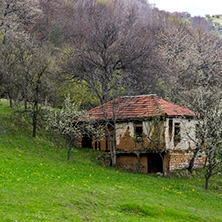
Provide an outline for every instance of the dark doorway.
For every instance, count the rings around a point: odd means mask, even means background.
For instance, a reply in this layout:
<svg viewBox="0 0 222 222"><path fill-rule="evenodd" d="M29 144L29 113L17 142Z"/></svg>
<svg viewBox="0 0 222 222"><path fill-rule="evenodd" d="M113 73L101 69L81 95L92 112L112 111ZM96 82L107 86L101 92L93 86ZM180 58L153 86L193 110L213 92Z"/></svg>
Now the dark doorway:
<svg viewBox="0 0 222 222"><path fill-rule="evenodd" d="M88 136L83 136L82 141L82 148L92 148L92 138L91 138Z"/></svg>
<svg viewBox="0 0 222 222"><path fill-rule="evenodd" d="M162 174L163 170L163 164L162 160L163 161L160 155L161 155L163 154L155 153L149 153L148 156L148 173L154 173L161 172Z"/></svg>

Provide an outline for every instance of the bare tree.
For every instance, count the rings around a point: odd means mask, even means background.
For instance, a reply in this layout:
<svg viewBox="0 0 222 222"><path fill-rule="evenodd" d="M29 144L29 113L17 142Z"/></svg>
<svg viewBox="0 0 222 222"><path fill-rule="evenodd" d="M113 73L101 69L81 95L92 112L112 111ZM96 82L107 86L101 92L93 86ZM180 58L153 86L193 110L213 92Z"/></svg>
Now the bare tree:
<svg viewBox="0 0 222 222"><path fill-rule="evenodd" d="M6 93L9 99L11 108L13 105L13 100L16 100L18 93L18 89L17 85L19 68L19 61L22 56L23 49L20 46L20 42L15 40L14 41L12 40L11 42L7 44L2 44L4 43L0 42L0 72L2 77L1 79L3 86L4 86L2 90Z"/></svg>
<svg viewBox="0 0 222 222"><path fill-rule="evenodd" d="M206 31L206 28L202 24L194 29L186 22L174 19L176 20L168 20L157 36L159 44L157 50L165 62L166 68L166 83L171 85L170 92L176 91L173 96L175 101L175 97L180 97L181 102L192 104L195 93L201 88L206 90L209 92L217 87L218 91L221 89L221 83L222 69L221 71L222 58L221 53L222 43L221 39L211 32Z"/></svg>
<svg viewBox="0 0 222 222"><path fill-rule="evenodd" d="M205 177L205 188L207 191L209 184L209 179L214 175L222 171L222 101L221 99L219 104L220 105L218 105L209 111L207 117L204 118L204 122L202 126L201 130L205 132L206 138L206 146L205 150L207 161Z"/></svg>
<svg viewBox="0 0 222 222"><path fill-rule="evenodd" d="M101 104L106 102L112 98L112 93L127 87L132 89L141 83L140 90L146 92L151 88L157 78L158 68L155 62L156 58L153 51L154 43L152 33L148 27L142 23L134 5L126 7L124 4L118 1L111 2L104 4L96 3L83 8L78 8L78 12L73 13L77 18L77 24L73 24L75 37L72 44L68 49L64 50L61 59L61 72L69 75L69 77L81 82L91 88ZM150 80L145 82L147 83L142 82L145 78Z"/></svg>
<svg viewBox="0 0 222 222"><path fill-rule="evenodd" d="M12 37L12 39L17 38L26 38L26 34L29 29L30 25L34 23L36 19L40 16L41 12L38 8L38 1L24 0L1 0L0 3L0 28L3 38L3 43L7 43Z"/></svg>
<svg viewBox="0 0 222 222"><path fill-rule="evenodd" d="M32 132L33 137L36 137L36 132L39 112L43 103L45 102L45 99L50 97L50 92L55 90L50 88L53 84L51 76L51 66L52 58L49 51L48 51L47 47L41 46L41 48L36 44L28 41L21 43L16 47L11 44L3 45L2 49L6 49L9 47L8 51L4 50L0 57L0 61L2 62L2 66L0 66L0 72L3 73L3 82L5 90L9 98L11 108L13 101L22 102L23 100L25 112L31 114L32 119L33 133Z"/></svg>
<svg viewBox="0 0 222 222"><path fill-rule="evenodd" d="M111 158L112 162L111 161L113 167L115 167L117 163L117 159L116 140L116 136L118 128L117 125L118 118L120 113L122 109L131 99L131 97L126 98L120 97L115 99L114 99L109 103L111 104L103 104L102 107L102 111L104 118L105 125L104 130L105 128L106 139L109 145Z"/></svg>
<svg viewBox="0 0 222 222"><path fill-rule="evenodd" d="M40 0L38 1L39 5L39 9L42 11L41 16L38 17L35 22L31 27L29 27L31 35L36 39L41 42L48 42L54 49L59 50L58 46L59 47L69 40L70 36L69 35L69 25L70 19L68 15L70 10L68 4L69 1L59 0Z"/></svg>
<svg viewBox="0 0 222 222"><path fill-rule="evenodd" d="M154 52L155 42L153 38L153 31L154 27L150 26L143 20L141 11L137 7L138 5L131 2L126 3L123 1L111 0L104 3L100 3L95 1L82 1L77 2L72 15L70 15L73 20L73 37L68 48L64 50L60 60L61 74L67 78L75 82L79 82L84 85L92 91L97 99L99 104L104 104L110 100L122 95L141 94L151 92L157 83L159 75L159 69L157 59ZM116 128L116 116L120 108L117 100L112 105L113 120L107 119L107 113L106 106L103 106L103 111L106 128L107 137L110 148L112 160L112 166L116 165L116 144L115 140Z"/></svg>
<svg viewBox="0 0 222 222"><path fill-rule="evenodd" d="M22 1L14 0L2 0L0 3L0 30L2 37L2 41L0 41L0 71L3 83L3 89L7 94L10 101L11 108L13 100L16 101L24 101L25 111L30 113L32 118L33 132L33 137L36 137L36 132L39 113L41 105L49 95L49 88L53 85L49 75L50 65L53 61L49 47L36 40L31 34L33 31L36 23L42 14L40 7L39 1L21 0Z"/></svg>
<svg viewBox="0 0 222 222"><path fill-rule="evenodd" d="M196 149L195 149L189 166L189 170L192 171L197 153L201 150L205 152L207 159L206 187L207 190L208 186L208 181L213 172L219 164L218 158L220 154L221 145L220 147L221 136L218 136L216 132L220 133L220 129L218 132L218 127L221 127L220 122L218 118L221 118L221 91L222 87L221 83L222 77L222 42L220 38L210 31L202 24L198 25L194 30L188 23L179 22L179 27L182 27L181 32L175 29L177 26L169 26L173 28L170 33L167 30L160 35L163 41L159 48L161 56L165 59L167 69L170 74L168 77L171 83L170 92L173 100L187 106L196 111L198 124L197 137L192 139L196 144ZM172 36L176 36L172 42ZM182 36L179 38L178 33Z"/></svg>
<svg viewBox="0 0 222 222"><path fill-rule="evenodd" d="M36 19L41 13L38 9L38 4L36 1L22 0L21 1L15 0L0 0L0 28L1 38L0 42L1 48L0 65L1 63L0 70L1 74L4 85L4 89L8 96L10 100L10 105L12 108L12 100L16 98L18 92L16 88L18 81L18 74L20 70L20 60L25 50L24 46L29 40L29 33L28 35L29 26L34 23Z"/></svg>

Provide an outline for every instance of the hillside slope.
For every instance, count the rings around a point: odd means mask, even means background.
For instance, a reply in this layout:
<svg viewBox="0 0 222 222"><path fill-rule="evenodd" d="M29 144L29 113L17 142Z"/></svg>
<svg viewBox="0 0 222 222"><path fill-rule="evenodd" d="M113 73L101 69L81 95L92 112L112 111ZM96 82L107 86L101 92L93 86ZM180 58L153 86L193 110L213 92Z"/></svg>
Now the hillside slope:
<svg viewBox="0 0 222 222"><path fill-rule="evenodd" d="M20 120L12 116L12 112L5 102L0 100L0 213L1 221L121 221L208 221L222 221L222 180L218 177L214 177L214 186L210 186L210 191L205 192L203 179L196 177L190 178L187 176L183 178L170 176L165 178L151 175L131 173L104 166L95 162L95 158L101 153L92 150L84 149L73 149L71 161L66 161L67 150L65 148L58 150L55 144L50 140L46 132L42 129L41 135L34 139L30 137L31 133L31 128L25 119Z"/></svg>

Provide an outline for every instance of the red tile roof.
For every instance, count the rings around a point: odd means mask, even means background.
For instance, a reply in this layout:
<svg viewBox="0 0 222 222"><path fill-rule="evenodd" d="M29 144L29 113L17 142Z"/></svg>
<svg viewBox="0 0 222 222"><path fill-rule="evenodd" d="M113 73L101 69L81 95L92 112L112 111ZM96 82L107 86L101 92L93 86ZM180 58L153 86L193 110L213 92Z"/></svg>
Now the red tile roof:
<svg viewBox="0 0 222 222"><path fill-rule="evenodd" d="M160 116L191 116L189 117L195 116L195 112L187 108L166 100L156 95L142 95L140 96L134 96L120 97L106 103L100 106L94 108L88 111L92 119L97 120L103 120L107 119L112 120L114 115L116 114L116 120L131 119L137 119L149 117Z"/></svg>

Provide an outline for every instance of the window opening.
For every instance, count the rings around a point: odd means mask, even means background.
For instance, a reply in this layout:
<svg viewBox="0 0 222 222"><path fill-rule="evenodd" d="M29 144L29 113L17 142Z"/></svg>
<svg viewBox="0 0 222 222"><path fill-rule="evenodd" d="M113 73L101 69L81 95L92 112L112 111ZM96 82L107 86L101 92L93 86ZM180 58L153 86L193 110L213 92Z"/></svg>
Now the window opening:
<svg viewBox="0 0 222 222"><path fill-rule="evenodd" d="M171 118L169 121L169 135L172 135L173 125L173 120Z"/></svg>
<svg viewBox="0 0 222 222"><path fill-rule="evenodd" d="M142 123L139 123L135 124L135 132L136 142L141 142L143 138L143 130Z"/></svg>
<svg viewBox="0 0 222 222"><path fill-rule="evenodd" d="M180 128L180 123L175 123L174 132L174 142L180 142L181 141Z"/></svg>

